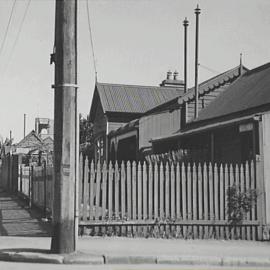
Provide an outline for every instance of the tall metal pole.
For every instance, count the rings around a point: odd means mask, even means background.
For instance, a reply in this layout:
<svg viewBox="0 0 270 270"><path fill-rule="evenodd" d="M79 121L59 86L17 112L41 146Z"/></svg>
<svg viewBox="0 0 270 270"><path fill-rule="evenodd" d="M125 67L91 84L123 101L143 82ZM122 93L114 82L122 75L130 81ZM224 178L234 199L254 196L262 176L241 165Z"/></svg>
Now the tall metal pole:
<svg viewBox="0 0 270 270"><path fill-rule="evenodd" d="M23 136L25 139L26 131L26 114L24 114L24 136Z"/></svg>
<svg viewBox="0 0 270 270"><path fill-rule="evenodd" d="M189 24L189 22L186 17L184 21L183 20L184 32L184 93L188 92L187 91L187 28Z"/></svg>
<svg viewBox="0 0 270 270"><path fill-rule="evenodd" d="M195 8L196 22L196 30L195 47L195 103L194 118L197 118L198 116L198 51L199 39L198 41L199 33L199 15L201 10L200 9L198 4L196 10Z"/></svg>
<svg viewBox="0 0 270 270"><path fill-rule="evenodd" d="M54 128L55 132L54 137L54 194L53 217L53 231L51 245L51 251L55 253L70 253L75 251L75 193L76 171L76 151L79 149L76 147L77 101L77 41L76 37L77 8L77 0L56 0L55 42L55 53L54 57L55 63L55 77Z"/></svg>

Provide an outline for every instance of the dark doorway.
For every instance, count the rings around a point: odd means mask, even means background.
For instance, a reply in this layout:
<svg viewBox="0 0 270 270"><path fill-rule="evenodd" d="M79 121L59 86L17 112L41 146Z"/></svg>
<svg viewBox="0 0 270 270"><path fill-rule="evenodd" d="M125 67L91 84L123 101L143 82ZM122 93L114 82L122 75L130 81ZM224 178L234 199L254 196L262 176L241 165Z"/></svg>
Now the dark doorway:
<svg viewBox="0 0 270 270"><path fill-rule="evenodd" d="M133 161L137 159L137 137L135 136L131 136L133 137L126 138L119 141L118 144L117 158L118 162L127 161Z"/></svg>

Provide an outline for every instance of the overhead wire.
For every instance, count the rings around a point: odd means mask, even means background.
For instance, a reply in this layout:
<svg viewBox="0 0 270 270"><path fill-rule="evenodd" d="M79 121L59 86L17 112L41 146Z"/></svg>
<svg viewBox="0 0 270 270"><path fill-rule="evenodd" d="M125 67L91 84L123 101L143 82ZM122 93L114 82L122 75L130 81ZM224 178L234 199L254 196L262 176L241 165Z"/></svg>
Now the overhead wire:
<svg viewBox="0 0 270 270"><path fill-rule="evenodd" d="M91 48L93 61L95 74L95 79L97 83L97 72L96 61L94 49L92 33L91 24L89 8L89 5L88 0L86 0L87 11L88 25L90 40L91 44Z"/></svg>
<svg viewBox="0 0 270 270"><path fill-rule="evenodd" d="M213 69L201 64L202 63L199 63L199 67L201 67L211 72L216 74L220 74L221 73Z"/></svg>
<svg viewBox="0 0 270 270"><path fill-rule="evenodd" d="M14 0L12 6L11 13L10 13L8 22L5 32L4 37L1 44L0 51L0 58L6 41L7 36L11 22L14 11L14 10L16 3L17 0Z"/></svg>
<svg viewBox="0 0 270 270"><path fill-rule="evenodd" d="M7 68L12 57L14 52L19 39L19 37L21 33L25 19L31 2L31 0L28 0L22 19L19 26L19 31L18 29L17 34L14 42L10 53L8 59L6 67Z"/></svg>

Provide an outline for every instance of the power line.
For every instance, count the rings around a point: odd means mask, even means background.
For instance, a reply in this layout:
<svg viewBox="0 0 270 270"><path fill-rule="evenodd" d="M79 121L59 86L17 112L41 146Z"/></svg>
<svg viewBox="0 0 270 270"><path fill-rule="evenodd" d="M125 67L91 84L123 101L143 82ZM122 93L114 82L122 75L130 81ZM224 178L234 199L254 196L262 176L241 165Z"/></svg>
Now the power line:
<svg viewBox="0 0 270 270"><path fill-rule="evenodd" d="M12 57L13 53L14 52L22 30L23 26L27 13L28 10L30 5L31 0L28 0L27 5L24 12L22 20L20 24L19 29L16 36L15 40L12 47L10 55L9 55L6 67L8 67L10 61Z"/></svg>
<svg viewBox="0 0 270 270"><path fill-rule="evenodd" d="M92 53L94 67L95 73L95 79L97 82L97 70L95 57L94 48L92 35L91 24L90 18L89 5L88 0L86 0L87 9L88 25L89 32L91 45Z"/></svg>
<svg viewBox="0 0 270 270"><path fill-rule="evenodd" d="M203 66L200 62L199 66L211 72L216 74L220 74L220 72L219 72L204 65Z"/></svg>
<svg viewBox="0 0 270 270"><path fill-rule="evenodd" d="M0 56L1 56L6 40L10 25L14 10L15 6L17 0L14 0L13 3L10 15L9 14L9 18L7 26L5 31L4 38L1 44L0 51Z"/></svg>

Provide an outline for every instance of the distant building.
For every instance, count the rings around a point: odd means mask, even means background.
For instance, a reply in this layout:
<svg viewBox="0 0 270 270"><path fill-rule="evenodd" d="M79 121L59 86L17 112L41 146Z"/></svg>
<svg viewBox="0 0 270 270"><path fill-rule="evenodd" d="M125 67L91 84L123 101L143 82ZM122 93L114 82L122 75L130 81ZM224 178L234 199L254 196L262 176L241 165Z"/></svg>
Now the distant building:
<svg viewBox="0 0 270 270"><path fill-rule="evenodd" d="M35 163L39 164L43 161L46 161L48 163L52 163L54 135L54 131L53 127L54 123L52 119L46 118L35 118L35 130L33 130L20 141L19 143L12 145L12 151L13 155L19 155L19 163L26 163L24 164Z"/></svg>
<svg viewBox="0 0 270 270"><path fill-rule="evenodd" d="M47 138L48 137L54 138L54 122L52 119L46 118L35 118L35 130L36 134L37 134L43 139Z"/></svg>
<svg viewBox="0 0 270 270"><path fill-rule="evenodd" d="M179 149L179 142L176 140L163 140L162 143L152 143L152 138L164 138L176 134L194 120L195 92L193 87L185 93L179 93L179 95L173 98L151 107L136 119L109 133L110 154L109 156L111 160L134 160L143 159L147 155L155 153L165 153L174 150ZM244 67L238 66L203 82L199 86L199 93L198 106L199 112L206 108L221 94L243 74L248 70ZM173 87L173 80L168 78L160 84ZM134 149L136 149L137 156L134 155ZM130 106L126 102L125 106Z"/></svg>
<svg viewBox="0 0 270 270"><path fill-rule="evenodd" d="M173 79L171 77L171 72L168 72L167 79L162 82L160 86L145 86L118 84L100 83L96 83L90 111L90 119L94 126L93 134L94 138L94 144L95 160L103 161L115 158L114 153L118 153L118 147L120 147L134 159L138 158L138 147L134 146L134 142L138 141L138 133L131 134L133 135L126 142L124 136L121 137L122 141L119 145L117 140L113 142L109 142L109 133L142 116L148 111L160 105L183 95L184 91L184 85L183 81L177 79L177 73L173 74L175 75Z"/></svg>

